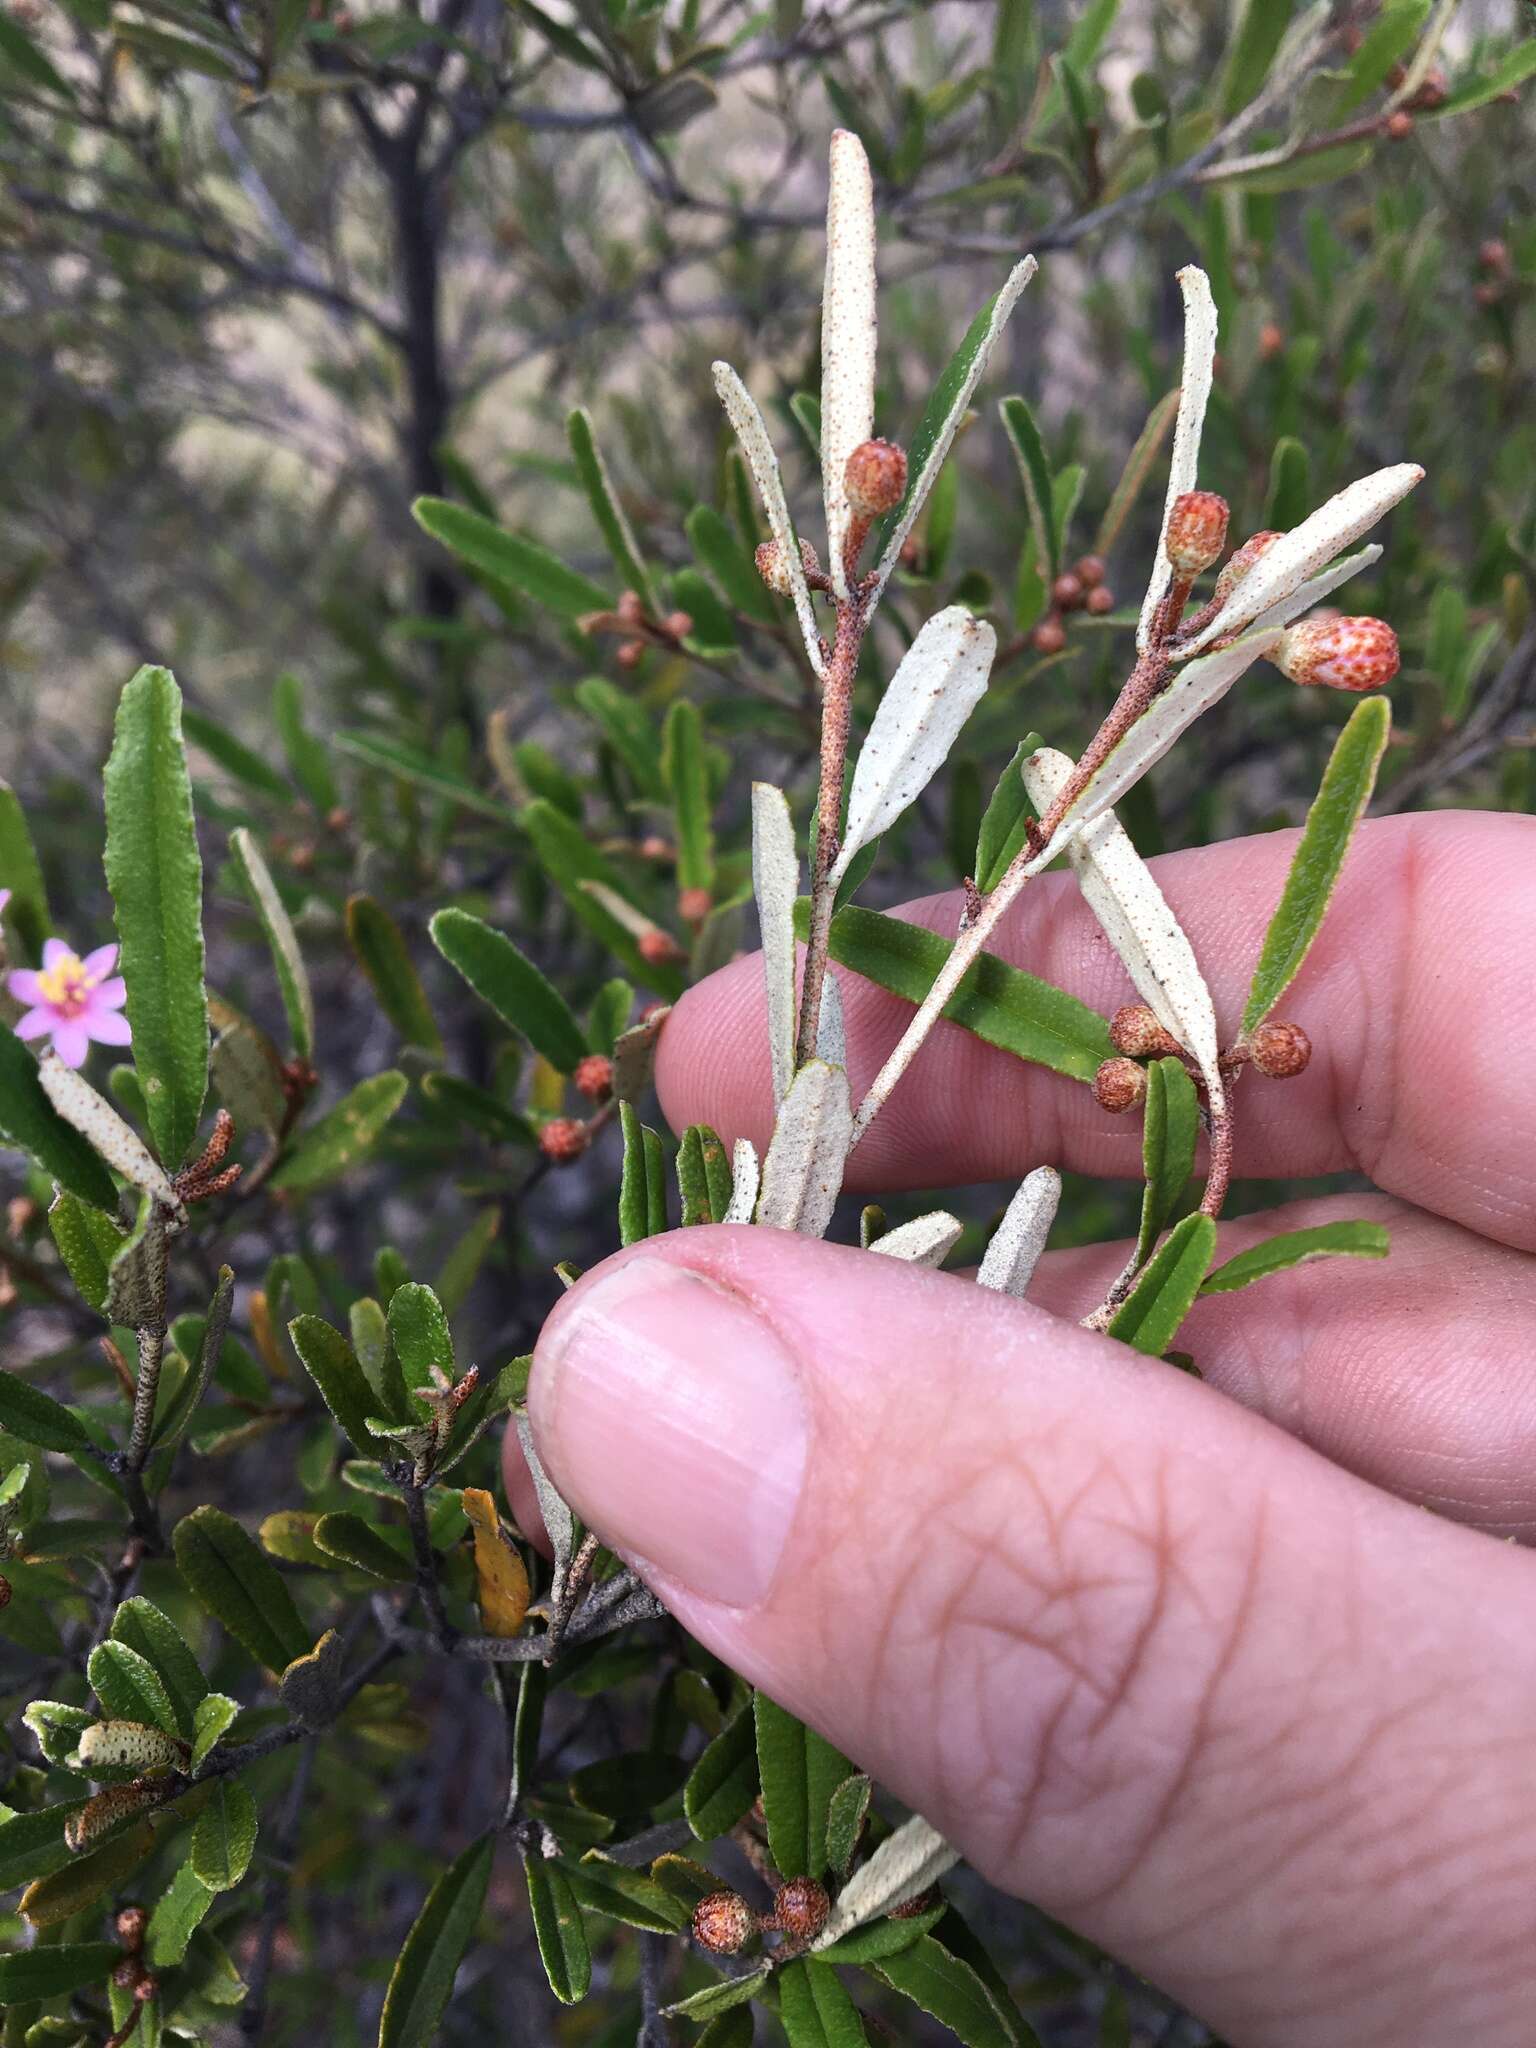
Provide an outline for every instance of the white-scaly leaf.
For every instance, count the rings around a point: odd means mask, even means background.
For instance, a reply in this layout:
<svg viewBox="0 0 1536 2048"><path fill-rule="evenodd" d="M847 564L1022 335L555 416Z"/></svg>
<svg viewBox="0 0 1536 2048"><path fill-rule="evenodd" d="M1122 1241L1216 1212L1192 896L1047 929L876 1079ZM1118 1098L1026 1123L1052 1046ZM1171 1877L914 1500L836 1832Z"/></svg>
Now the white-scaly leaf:
<svg viewBox="0 0 1536 2048"><path fill-rule="evenodd" d="M799 884L799 864L792 821L784 792L769 783L752 784L752 875L759 920L766 990L768 1034L775 1104L783 1100L793 1078L795 1019L795 950L793 912Z"/></svg>
<svg viewBox="0 0 1536 2048"><path fill-rule="evenodd" d="M977 1285L1017 1297L1025 1296L1056 1215L1061 1192L1060 1174L1047 1165L1031 1171L1017 1190L989 1244L977 1274Z"/></svg>
<svg viewBox="0 0 1536 2048"><path fill-rule="evenodd" d="M757 1221L761 1224L820 1238L829 1224L840 1188L851 1137L852 1111L846 1071L814 1059L800 1068L779 1111L763 1170Z"/></svg>
<svg viewBox="0 0 1536 2048"><path fill-rule="evenodd" d="M1241 630L1295 593L1341 550L1349 546L1406 496L1426 474L1418 464L1400 463L1382 469L1347 486L1268 548L1219 612L1181 652L1182 658L1218 639Z"/></svg>
<svg viewBox="0 0 1536 2048"><path fill-rule="evenodd" d="M852 450L870 438L873 431L877 341L875 216L870 168L863 146L855 134L839 129L831 137L826 258L822 318L821 449L830 574L838 597L849 595L843 549L851 517L845 485L846 464Z"/></svg>
<svg viewBox="0 0 1536 2048"><path fill-rule="evenodd" d="M1034 872L1063 852L1082 825L1110 808L1172 747L1190 724L1222 697L1256 660L1275 651L1281 636L1278 629L1252 633L1187 665L1119 742L1068 809L1043 856L1031 865Z"/></svg>
<svg viewBox="0 0 1536 2048"><path fill-rule="evenodd" d="M1285 627L1329 596L1344 583L1374 564L1385 552L1379 544L1372 544L1354 554L1343 558L1264 612L1254 623L1254 631Z"/></svg>
<svg viewBox="0 0 1536 2048"><path fill-rule="evenodd" d="M1172 568L1164 547L1170 515L1177 498L1197 488L1198 462L1204 420L1212 386L1218 319L1207 275L1193 264L1177 273L1184 303L1185 341L1180 395L1164 512L1152 573L1142 607L1137 636L1138 650L1145 652L1150 644L1152 624L1172 580Z"/></svg>
<svg viewBox="0 0 1536 2048"><path fill-rule="evenodd" d="M869 1248L872 1252L918 1265L938 1268L958 1241L963 1231L963 1224L949 1212L934 1211L900 1225L876 1239Z"/></svg>
<svg viewBox="0 0 1536 2048"><path fill-rule="evenodd" d="M791 594L806 650L815 674L824 678L825 667L801 555L789 514L776 455L760 411L734 368L721 360L711 366L716 389L750 467L789 581Z"/></svg>
<svg viewBox="0 0 1536 2048"><path fill-rule="evenodd" d="M831 1065L846 1068L846 1034L842 1001L837 979L829 967L824 975L814 1057Z"/></svg>
<svg viewBox="0 0 1536 2048"><path fill-rule="evenodd" d="M1121 960L1136 989L1163 1026L1197 1062L1214 1106L1222 1101L1218 1029L1211 996L1189 940L1147 866L1111 811L1104 812L1085 825L1067 851L1084 897ZM1026 760L1021 769L1032 803L1043 812L1069 779L1073 764L1065 754L1043 748Z"/></svg>
<svg viewBox="0 0 1536 2048"><path fill-rule="evenodd" d="M750 1139L737 1138L733 1148L733 1180L731 1197L721 1222L736 1224L750 1224L753 1220L759 1194L761 1174L757 1152Z"/></svg>
<svg viewBox="0 0 1536 2048"><path fill-rule="evenodd" d="M918 796L943 763L972 710L985 691L997 640L993 628L959 605L946 608L925 623L895 671L883 695L853 772L844 840L831 873L834 887L860 849L887 829Z"/></svg>
<svg viewBox="0 0 1536 2048"><path fill-rule="evenodd" d="M996 298L989 325L918 476L910 481L908 494L879 563L870 604L874 604L894 569L906 540L949 451L953 439L998 338L1022 292L1038 269L1035 258L1029 254L1016 265Z"/></svg>
<svg viewBox="0 0 1536 2048"><path fill-rule="evenodd" d="M525 1410L514 1409L513 1418L521 1448L533 1482L539 1509L552 1549L554 1570L557 1582L562 1579L573 1552L575 1529L573 1513L553 1484L536 1450L530 1420Z"/></svg>
<svg viewBox="0 0 1536 2048"><path fill-rule="evenodd" d="M852 1876L840 1892L822 1932L813 1944L813 1952L824 1948L868 1922L921 1895L960 1860L959 1852L921 1816L913 1816L893 1833Z"/></svg>
<svg viewBox="0 0 1536 2048"><path fill-rule="evenodd" d="M39 1079L45 1093L57 1112L91 1144L103 1160L133 1185L148 1193L169 1215L178 1229L186 1221L186 1210L168 1175L139 1137L111 1105L77 1071L65 1065L51 1049L39 1059Z"/></svg>

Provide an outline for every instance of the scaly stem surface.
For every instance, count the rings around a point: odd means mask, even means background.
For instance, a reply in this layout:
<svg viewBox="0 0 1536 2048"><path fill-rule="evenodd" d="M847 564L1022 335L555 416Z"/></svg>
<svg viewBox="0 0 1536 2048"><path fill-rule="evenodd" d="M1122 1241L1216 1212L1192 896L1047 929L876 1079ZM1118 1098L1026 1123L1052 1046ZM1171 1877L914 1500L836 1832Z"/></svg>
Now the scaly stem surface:
<svg viewBox="0 0 1536 2048"><path fill-rule="evenodd" d="M820 748L820 775L816 844L813 863L810 923L796 1042L796 1066L803 1065L815 1052L835 893L830 874L837 856L855 676L868 615L861 594L838 602L836 630L824 686Z"/></svg>

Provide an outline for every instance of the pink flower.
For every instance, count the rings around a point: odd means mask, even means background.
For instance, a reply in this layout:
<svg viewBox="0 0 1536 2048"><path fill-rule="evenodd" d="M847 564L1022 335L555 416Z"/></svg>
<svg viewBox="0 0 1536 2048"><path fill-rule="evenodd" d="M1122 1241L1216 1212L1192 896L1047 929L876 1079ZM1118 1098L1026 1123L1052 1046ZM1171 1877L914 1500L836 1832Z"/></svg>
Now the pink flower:
<svg viewBox="0 0 1536 2048"><path fill-rule="evenodd" d="M56 936L44 942L42 970L17 970L9 976L9 991L17 1001L30 1006L15 1028L19 1037L26 1039L51 1036L54 1052L71 1069L82 1065L92 1040L119 1047L131 1043L130 1023L120 1013L127 997L124 980L111 975L119 951L115 943L99 947L82 959Z"/></svg>

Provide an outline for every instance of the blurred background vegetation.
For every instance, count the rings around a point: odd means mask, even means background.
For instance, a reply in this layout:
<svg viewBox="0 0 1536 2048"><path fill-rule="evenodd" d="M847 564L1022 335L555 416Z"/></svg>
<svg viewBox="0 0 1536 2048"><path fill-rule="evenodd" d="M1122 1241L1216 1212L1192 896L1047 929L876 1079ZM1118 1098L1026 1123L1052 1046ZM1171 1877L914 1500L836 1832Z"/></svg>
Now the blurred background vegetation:
<svg viewBox="0 0 1536 2048"><path fill-rule="evenodd" d="M753 775L785 782L807 814L815 773L814 706L783 608L731 574L759 533L708 374L717 355L738 364L769 412L797 507L812 507L826 140L837 124L857 129L875 166L882 241L881 432L905 440L968 321L1026 249L1041 259L926 519L863 682L865 714L907 631L956 598L995 618L1000 660L944 796L924 799L872 885L878 903L960 879L986 795L1026 729L1075 750L1122 680L1162 492L1166 396L1178 381L1178 266L1209 270L1223 325L1202 482L1232 500L1234 536L1287 523L1362 470L1410 457L1429 470L1358 602L1398 627L1406 659L1378 810L1440 804L1536 809L1536 391L1536 158L1526 0L1218 1L842 0L826 7L714 0L10 0L0 19L0 769L29 816L57 922L82 947L106 935L98 790L117 690L141 660L171 665L186 695L209 877L210 981L277 1036L282 1012L225 841L244 822L267 849L317 988L320 1101L392 1063L458 1077L521 1114L561 1108L561 1085L475 1014L424 940L427 916L451 899L498 921L581 1008L615 970L519 819L530 797L577 823L700 972L746 943L744 829ZM526 1351L555 1290L553 1261L592 1262L612 1245L613 1134L568 1172L464 1099L420 1101L324 1209L246 1211L231 1257L242 1277L301 1252L327 1287L364 1284L381 1225L416 1273L455 1268L470 1357ZM470 1672L449 1670L400 1726L421 1748L336 1772L305 1842L271 1980L238 2023L246 2040L371 2039L382 1979L429 1868L496 1766L470 1739L489 1710ZM1299 820L1346 707L1262 672L1211 716L1126 817L1145 852ZM1051 2043L1206 2039L1131 1983L1103 2019L1109 1976L1055 1930L997 1908L1016 1987ZM477 1949L443 2039L633 2040L629 2005L553 2018L512 1897L501 1938ZM0 1168L9 1194L0 1336L20 1360L63 1356L79 1339L27 1181ZM701 710L715 811L715 912L698 930L681 919L661 732L676 700ZM204 1496L242 1514L291 1501L308 1425L279 1399L199 1474ZM362 893L396 919L438 1016L430 1034L381 1002L345 910ZM518 575L476 573L412 521L419 495L455 500L532 542ZM604 540L568 431L585 407L644 570L643 614L621 603L636 577ZM1052 653L1043 555L1104 554L1113 609L1071 613ZM1048 532L1035 526L995 400L1013 391L1033 406L1053 484ZM1117 1196L1078 1187L1067 1235L1095 1236L1123 1219Z"/></svg>

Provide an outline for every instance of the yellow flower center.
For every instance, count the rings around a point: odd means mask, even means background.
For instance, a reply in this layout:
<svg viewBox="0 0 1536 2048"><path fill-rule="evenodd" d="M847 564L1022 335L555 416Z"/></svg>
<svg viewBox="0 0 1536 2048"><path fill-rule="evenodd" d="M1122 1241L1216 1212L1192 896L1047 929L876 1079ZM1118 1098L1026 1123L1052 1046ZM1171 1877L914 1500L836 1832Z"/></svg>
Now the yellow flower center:
<svg viewBox="0 0 1536 2048"><path fill-rule="evenodd" d="M38 974L37 984L45 1003L67 1018L74 1018L85 1009L89 991L96 986L96 978L87 974L84 963L71 952L59 958L54 965Z"/></svg>

